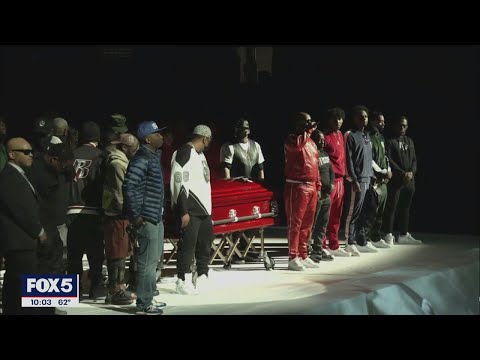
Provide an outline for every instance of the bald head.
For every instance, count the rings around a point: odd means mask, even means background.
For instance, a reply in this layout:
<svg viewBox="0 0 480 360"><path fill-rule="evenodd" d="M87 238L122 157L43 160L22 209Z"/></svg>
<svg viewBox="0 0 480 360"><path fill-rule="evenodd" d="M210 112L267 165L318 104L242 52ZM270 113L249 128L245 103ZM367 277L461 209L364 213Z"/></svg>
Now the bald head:
<svg viewBox="0 0 480 360"><path fill-rule="evenodd" d="M15 149L19 149L24 150L31 149L31 147L28 141L23 138L17 137L18 138L13 138L8 141L7 144L7 151L9 152Z"/></svg>
<svg viewBox="0 0 480 360"><path fill-rule="evenodd" d="M23 138L12 138L6 144L9 161L25 169L31 166L33 162L33 156L32 147L28 141Z"/></svg>
<svg viewBox="0 0 480 360"><path fill-rule="evenodd" d="M138 148L140 144L138 139L134 136L133 137L133 144L131 146L134 148Z"/></svg>
<svg viewBox="0 0 480 360"><path fill-rule="evenodd" d="M69 128L69 126L68 122L64 119L60 117L56 117L58 118L53 119L53 134L57 136L66 136L68 132Z"/></svg>
<svg viewBox="0 0 480 360"><path fill-rule="evenodd" d="M295 127L297 134L300 134L316 125L313 123L311 117L308 113L303 112L299 112L294 114L293 119L295 126Z"/></svg>
<svg viewBox="0 0 480 360"><path fill-rule="evenodd" d="M312 120L309 114L304 112L298 112L294 114L294 121L297 122L302 121L306 121L308 119Z"/></svg>
<svg viewBox="0 0 480 360"><path fill-rule="evenodd" d="M128 159L131 159L135 154L139 147L139 142L137 138L133 135L129 133L124 133L119 136L118 140L115 140L110 143L115 144L119 144L119 149L123 152L124 152Z"/></svg>
<svg viewBox="0 0 480 360"><path fill-rule="evenodd" d="M68 122L64 119L60 117L58 117L53 119L53 125L55 129L67 129L69 126Z"/></svg>

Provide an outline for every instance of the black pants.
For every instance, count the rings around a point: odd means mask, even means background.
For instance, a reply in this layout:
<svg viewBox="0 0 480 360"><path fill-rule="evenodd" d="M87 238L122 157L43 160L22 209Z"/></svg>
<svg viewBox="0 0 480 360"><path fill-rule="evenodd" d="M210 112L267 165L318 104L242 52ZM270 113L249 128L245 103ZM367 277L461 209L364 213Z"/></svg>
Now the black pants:
<svg viewBox="0 0 480 360"><path fill-rule="evenodd" d="M37 254L35 249L30 250L8 251L5 255L5 266L6 270L4 278L2 303L3 315L33 315L46 313L45 308L22 308L21 304L22 288L22 275L33 274L38 273L37 260Z"/></svg>
<svg viewBox="0 0 480 360"><path fill-rule="evenodd" d="M378 199L378 203L376 207L376 212L374 221L370 229L369 238L374 242L379 242L382 238L382 233L383 217L385 209L387 198L387 193L388 191L387 184L383 183L378 186L376 190Z"/></svg>
<svg viewBox="0 0 480 360"><path fill-rule="evenodd" d="M358 224L361 224L359 230L356 234L355 240L359 245L364 246L368 241L373 240L370 237L371 230L375 223L376 216L379 203L379 198L378 194L371 184L367 190L365 196L360 215L359 214Z"/></svg>
<svg viewBox="0 0 480 360"><path fill-rule="evenodd" d="M331 208L330 194L323 193L318 197L314 224L312 234L312 241L313 239L312 250L315 252L321 252L323 244L330 215L330 206Z"/></svg>
<svg viewBox="0 0 480 360"><path fill-rule="evenodd" d="M211 216L194 216L190 215L190 221L187 227L180 231L180 238L178 243L177 260L177 268L178 278L185 280L185 273L191 273L194 260L196 260L196 264L198 276L204 275L204 274L208 276L208 265L210 257L210 251L214 236Z"/></svg>
<svg viewBox="0 0 480 360"><path fill-rule="evenodd" d="M83 261L82 263L83 254L86 252L88 259L90 271L90 277L92 288L101 283L102 279L102 268L104 257L104 242L100 216L94 215L69 215L69 222L67 240L68 274L78 274L81 282L83 270Z"/></svg>
<svg viewBox="0 0 480 360"><path fill-rule="evenodd" d="M383 221L384 231L386 234L394 232L393 231L395 220L397 218L399 230L401 235L405 235L408 231L409 223L409 217L410 209L415 191L415 184L413 180L407 185L400 184L397 182L390 182L387 184L388 188L388 192Z"/></svg>
<svg viewBox="0 0 480 360"><path fill-rule="evenodd" d="M63 243L61 239L57 228L53 228L55 229L47 230L47 243L43 245L39 245L37 255L38 253L38 269L39 273L44 274L62 274L64 270L63 261Z"/></svg>
<svg viewBox="0 0 480 360"><path fill-rule="evenodd" d="M354 192L353 189L352 183L345 180L345 191L343 215L345 218L345 236L350 246L356 243L360 246L366 246L366 240L359 234L365 231L365 225L362 221L366 218L360 218L360 216L366 193L370 185L370 181L363 183L359 183L361 192Z"/></svg>

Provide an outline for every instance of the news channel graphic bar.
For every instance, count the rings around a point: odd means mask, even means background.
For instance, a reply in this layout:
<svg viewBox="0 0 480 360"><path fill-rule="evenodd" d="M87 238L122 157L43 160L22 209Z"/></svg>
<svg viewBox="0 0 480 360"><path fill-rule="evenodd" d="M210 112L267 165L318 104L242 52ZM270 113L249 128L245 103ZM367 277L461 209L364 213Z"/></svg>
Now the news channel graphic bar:
<svg viewBox="0 0 480 360"><path fill-rule="evenodd" d="M31 275L22 275L22 307L74 307L79 305L79 275L43 275L33 274Z"/></svg>

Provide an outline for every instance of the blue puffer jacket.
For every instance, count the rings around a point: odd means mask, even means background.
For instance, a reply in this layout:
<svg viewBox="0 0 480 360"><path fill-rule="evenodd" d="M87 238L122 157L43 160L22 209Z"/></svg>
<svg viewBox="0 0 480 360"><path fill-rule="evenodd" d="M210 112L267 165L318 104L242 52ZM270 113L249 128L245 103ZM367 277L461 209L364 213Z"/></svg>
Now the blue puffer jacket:
<svg viewBox="0 0 480 360"><path fill-rule="evenodd" d="M140 216L146 221L156 224L162 221L162 211L164 204L164 184L162 171L160 163L160 151L154 152L142 144L134 157L130 160L123 185L124 203L124 209L129 220L131 221Z"/></svg>

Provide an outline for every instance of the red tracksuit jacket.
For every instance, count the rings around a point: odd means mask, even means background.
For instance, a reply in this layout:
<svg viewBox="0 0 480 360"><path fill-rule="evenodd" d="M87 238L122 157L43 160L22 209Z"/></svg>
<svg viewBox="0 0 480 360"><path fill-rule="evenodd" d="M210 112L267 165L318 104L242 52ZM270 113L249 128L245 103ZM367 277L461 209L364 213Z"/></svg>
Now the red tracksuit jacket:
<svg viewBox="0 0 480 360"><path fill-rule="evenodd" d="M329 156L336 178L342 177L346 175L346 167L345 152L344 135L339 131L328 133L324 134L325 141L325 145L324 150Z"/></svg>
<svg viewBox="0 0 480 360"><path fill-rule="evenodd" d="M320 180L318 160L318 150L314 142L311 138L311 135L314 129L310 129L301 135L290 134L285 141L284 147L285 155L285 175L286 179L303 182L313 182L317 184L317 188L320 189L321 185Z"/></svg>

